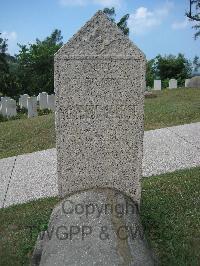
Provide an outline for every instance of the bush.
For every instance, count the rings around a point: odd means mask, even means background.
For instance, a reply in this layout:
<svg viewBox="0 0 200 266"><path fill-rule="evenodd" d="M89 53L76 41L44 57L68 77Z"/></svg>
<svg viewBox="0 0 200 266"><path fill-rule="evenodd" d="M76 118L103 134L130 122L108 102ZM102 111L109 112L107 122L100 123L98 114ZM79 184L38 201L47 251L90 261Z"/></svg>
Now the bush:
<svg viewBox="0 0 200 266"><path fill-rule="evenodd" d="M158 96L156 94L150 91L146 91L145 94L145 98L155 98Z"/></svg>
<svg viewBox="0 0 200 266"><path fill-rule="evenodd" d="M168 88L169 86L169 79L164 79L166 80L162 80L162 88Z"/></svg>
<svg viewBox="0 0 200 266"><path fill-rule="evenodd" d="M9 120L1 114L0 115L0 122L4 122Z"/></svg>
<svg viewBox="0 0 200 266"><path fill-rule="evenodd" d="M8 120L15 120L27 118L27 114L23 113L17 113L17 115L13 117L8 118Z"/></svg>
<svg viewBox="0 0 200 266"><path fill-rule="evenodd" d="M12 117L6 118L8 117L4 117L4 116L0 114L0 122L4 122L12 120L24 119L28 117L27 116L26 114L18 113L17 114L17 115Z"/></svg>
<svg viewBox="0 0 200 266"><path fill-rule="evenodd" d="M17 113L24 114L28 114L28 109L24 107L20 108L20 106L17 106Z"/></svg>
<svg viewBox="0 0 200 266"><path fill-rule="evenodd" d="M52 111L48 109L41 109L43 110L39 109L37 110L38 112L38 116L47 115L51 113L52 113Z"/></svg>

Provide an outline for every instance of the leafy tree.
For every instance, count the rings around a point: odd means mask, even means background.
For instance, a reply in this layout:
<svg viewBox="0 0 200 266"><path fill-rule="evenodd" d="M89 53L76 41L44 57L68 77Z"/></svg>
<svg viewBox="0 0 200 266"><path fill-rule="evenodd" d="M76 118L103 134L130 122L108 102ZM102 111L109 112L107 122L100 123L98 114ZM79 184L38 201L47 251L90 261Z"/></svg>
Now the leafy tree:
<svg viewBox="0 0 200 266"><path fill-rule="evenodd" d="M9 73L9 67L7 62L6 59L7 44L7 40L2 38L1 35L2 35L0 32L0 90L1 94L5 95L5 89L7 81L7 77Z"/></svg>
<svg viewBox="0 0 200 266"><path fill-rule="evenodd" d="M186 79L191 77L192 70L192 66L190 62L185 58L183 54L180 54L177 56L170 55L162 57L163 56L159 55L156 57L152 66L152 70L154 73L155 77L159 78L164 82L162 83L166 84L165 80L173 78L177 79L179 85L183 85L185 80Z"/></svg>
<svg viewBox="0 0 200 266"><path fill-rule="evenodd" d="M154 66L155 62L155 59L152 59L147 62L146 73L146 85L150 87L153 87L154 81L155 78L156 80L156 77L153 66Z"/></svg>
<svg viewBox="0 0 200 266"><path fill-rule="evenodd" d="M125 35L129 35L129 29L127 25L127 22L129 18L129 14L127 14L123 16L119 21L119 22L116 23L117 25L122 31ZM115 12L115 8L113 7L111 8L104 8L103 12L109 17L112 22L115 22L116 13Z"/></svg>
<svg viewBox="0 0 200 266"><path fill-rule="evenodd" d="M7 43L7 39L4 39L1 37L2 33L0 33L0 53L1 55L5 55L7 50L7 45L8 47Z"/></svg>
<svg viewBox="0 0 200 266"><path fill-rule="evenodd" d="M18 76L20 80L21 84L21 93L27 93L30 95L36 95L40 92L44 91L48 93L54 93L54 76L53 72L54 68L54 55L57 51L62 45L62 38L61 31L56 29L52 33L51 35L46 38L42 41L36 38L36 43L27 45L19 45L20 49L18 56L17 54L18 66Z"/></svg>
<svg viewBox="0 0 200 266"><path fill-rule="evenodd" d="M190 0L190 8L189 12L186 13L186 16L193 21L195 21L198 23L192 27L196 30L196 32L194 36L196 40L199 36L200 38L200 0Z"/></svg>
<svg viewBox="0 0 200 266"><path fill-rule="evenodd" d="M7 73L4 77L4 84L1 88L1 93L6 96L12 97L12 98L17 100L20 93L20 82L17 76L13 73Z"/></svg>
<svg viewBox="0 0 200 266"><path fill-rule="evenodd" d="M1 78L3 74L4 76L4 74L9 72L9 68L6 60L7 42L7 40L2 38L1 37L1 32L0 35L0 70Z"/></svg>
<svg viewBox="0 0 200 266"><path fill-rule="evenodd" d="M200 58L197 56L195 56L193 62L194 72L198 72L200 68Z"/></svg>

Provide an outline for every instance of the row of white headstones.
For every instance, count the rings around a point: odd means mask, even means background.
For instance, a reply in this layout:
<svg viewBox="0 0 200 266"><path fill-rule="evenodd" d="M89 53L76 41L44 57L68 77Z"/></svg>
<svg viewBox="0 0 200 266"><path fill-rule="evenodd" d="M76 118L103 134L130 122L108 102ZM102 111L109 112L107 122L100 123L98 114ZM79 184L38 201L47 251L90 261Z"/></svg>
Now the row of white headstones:
<svg viewBox="0 0 200 266"><path fill-rule="evenodd" d="M45 92L41 92L37 97L31 97L30 98L28 94L21 95L19 99L19 104L20 108L26 108L28 111L28 116L29 118L34 117L38 115L37 111L38 101L39 103L39 107L41 110L44 109L48 109L54 111L55 111L55 94L49 95ZM16 101L8 97L1 97L0 106L0 114L1 114L5 117L13 117L17 115L16 106ZM173 89L177 88L177 80L175 79L170 79L169 82L169 89ZM161 90L162 86L161 84L161 80L154 80L154 90ZM185 82L185 87L187 87L187 85L190 80L191 79L186 79Z"/></svg>
<svg viewBox="0 0 200 266"><path fill-rule="evenodd" d="M39 107L41 110L46 109L48 109L52 111L55 111L55 94L49 95L45 92L41 92L37 97L31 97L30 98L28 94L21 95L19 99L19 103L20 108L26 108L28 111L28 118L34 117L38 116L37 107L38 109L38 101L39 103ZM1 97L0 106L0 114L5 117L15 117L17 114L17 104L15 100L10 98L11 97Z"/></svg>
<svg viewBox="0 0 200 266"><path fill-rule="evenodd" d="M176 89L178 87L177 84L177 80L175 79L170 79L169 82L169 89ZM161 90L162 86L161 84L161 80L154 80L154 88L152 89L157 90ZM188 84L190 80L191 79L186 79L185 82L185 86L187 89Z"/></svg>

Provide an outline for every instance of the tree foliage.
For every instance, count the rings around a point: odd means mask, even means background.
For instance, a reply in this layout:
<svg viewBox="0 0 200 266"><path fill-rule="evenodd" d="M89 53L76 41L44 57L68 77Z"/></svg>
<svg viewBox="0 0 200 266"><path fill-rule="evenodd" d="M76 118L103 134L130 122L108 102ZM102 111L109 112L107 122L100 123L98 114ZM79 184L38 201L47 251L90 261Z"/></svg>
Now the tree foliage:
<svg viewBox="0 0 200 266"><path fill-rule="evenodd" d="M189 12L186 13L186 15L190 20L198 22L193 27L196 31L195 35L194 36L196 40L199 36L200 38L200 0L190 0L190 5Z"/></svg>
<svg viewBox="0 0 200 266"><path fill-rule="evenodd" d="M9 69L8 66L6 59L7 42L7 40L2 38L1 37L2 34L0 32L0 72L1 76L8 72Z"/></svg>
<svg viewBox="0 0 200 266"><path fill-rule="evenodd" d="M15 97L25 93L29 94L30 96L37 95L41 92L44 91L50 94L54 92L54 55L62 45L62 38L61 31L57 30L54 30L51 35L42 40L36 39L35 43L24 45L19 44L20 50L18 54L14 57L9 55L7 52L7 40L3 39L0 33L0 92L1 94L15 98ZM192 70L197 71L200 67L200 59L196 55L192 65L181 53L177 56L170 55L164 56L159 55L147 63L147 71L146 76L147 86L152 87L154 79L161 79L166 88L170 78L174 78L178 80L179 85L183 85L186 78L190 78ZM126 34L128 34L126 27L128 16L127 14L119 21L118 26L121 25ZM104 10L111 20L115 22L115 10L113 8Z"/></svg>
<svg viewBox="0 0 200 266"><path fill-rule="evenodd" d="M129 35L129 30L128 25L127 23L129 18L129 14L127 14L123 16L119 21L119 22L116 23L117 25L122 31L125 35ZM116 16L115 9L114 7L110 8L104 8L103 12L107 15L112 22L116 22L115 19Z"/></svg>
<svg viewBox="0 0 200 266"><path fill-rule="evenodd" d="M0 91L3 95L4 94L4 90L8 89L7 86L8 86L9 76L9 67L6 58L7 44L7 40L2 38L1 35L2 35L0 32Z"/></svg>
<svg viewBox="0 0 200 266"><path fill-rule="evenodd" d="M0 53L1 55L5 55L5 54L7 50L8 45L7 44L7 40L2 38L2 36L1 38L2 33L0 33Z"/></svg>
<svg viewBox="0 0 200 266"><path fill-rule="evenodd" d="M154 79L156 79L156 78L153 67L155 60L156 59L152 59L147 62L146 71L146 83L148 87L153 87Z"/></svg>
<svg viewBox="0 0 200 266"><path fill-rule="evenodd" d="M48 93L54 93L54 75L53 73L54 55L57 51L62 45L62 40L61 31L55 29L51 35L42 41L36 38L36 43L27 45L19 45L20 49L18 56L17 54L18 66L18 75L21 82L22 92L26 92L30 95L37 94L40 92L44 91Z"/></svg>
<svg viewBox="0 0 200 266"><path fill-rule="evenodd" d="M192 73L192 65L189 60L186 59L183 54L179 54L178 56L169 55L167 56L163 56L159 55L153 59L148 62L147 67L147 86L153 86L153 80L156 79L161 79L163 83L164 87L166 87L168 82L168 80L173 78L177 79L180 86L184 84L185 79L190 78Z"/></svg>
<svg viewBox="0 0 200 266"><path fill-rule="evenodd" d="M198 72L200 68L200 60L199 56L195 56L193 62L194 72Z"/></svg>

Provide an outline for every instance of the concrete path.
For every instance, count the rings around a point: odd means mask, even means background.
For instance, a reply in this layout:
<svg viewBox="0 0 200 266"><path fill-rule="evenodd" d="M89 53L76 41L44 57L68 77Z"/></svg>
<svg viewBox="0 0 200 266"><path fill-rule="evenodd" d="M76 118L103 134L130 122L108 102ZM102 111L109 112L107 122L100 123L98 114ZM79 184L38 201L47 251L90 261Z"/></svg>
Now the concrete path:
<svg viewBox="0 0 200 266"><path fill-rule="evenodd" d="M56 150L54 149L47 150L13 157L0 160L0 208L9 206L15 204L26 202L35 199L57 195L56 156ZM194 123L181 126L172 127L149 131L145 132L144 139L143 176L147 177L150 176L168 172L172 172L176 170L198 166L200 166L200 123Z"/></svg>

